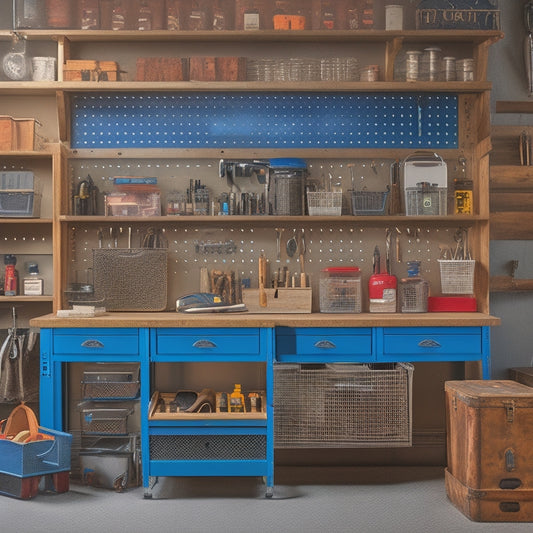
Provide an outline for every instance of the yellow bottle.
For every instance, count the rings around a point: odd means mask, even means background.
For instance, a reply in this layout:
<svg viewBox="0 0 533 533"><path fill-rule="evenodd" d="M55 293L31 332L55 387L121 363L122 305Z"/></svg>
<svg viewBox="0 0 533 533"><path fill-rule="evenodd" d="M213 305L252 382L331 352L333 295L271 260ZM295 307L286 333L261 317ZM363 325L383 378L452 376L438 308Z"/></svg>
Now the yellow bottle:
<svg viewBox="0 0 533 533"><path fill-rule="evenodd" d="M235 384L234 389L230 396L229 403L229 411L236 413L240 412L244 414L245 410L244 396L241 391L241 384Z"/></svg>

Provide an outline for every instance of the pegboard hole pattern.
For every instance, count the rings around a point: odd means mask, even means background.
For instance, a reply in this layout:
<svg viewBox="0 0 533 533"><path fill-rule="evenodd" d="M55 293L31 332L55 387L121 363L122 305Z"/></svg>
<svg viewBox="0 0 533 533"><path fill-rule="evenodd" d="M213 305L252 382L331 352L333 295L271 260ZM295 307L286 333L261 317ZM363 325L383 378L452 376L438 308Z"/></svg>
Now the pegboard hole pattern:
<svg viewBox="0 0 533 533"><path fill-rule="evenodd" d="M182 92L178 93L126 93L80 94L74 96L72 108L72 148L230 148L348 148L361 147L384 148L392 147L413 148L458 148L458 100L456 95L446 93L426 95L406 93L256 93L239 92L223 93L206 92L202 93Z"/></svg>

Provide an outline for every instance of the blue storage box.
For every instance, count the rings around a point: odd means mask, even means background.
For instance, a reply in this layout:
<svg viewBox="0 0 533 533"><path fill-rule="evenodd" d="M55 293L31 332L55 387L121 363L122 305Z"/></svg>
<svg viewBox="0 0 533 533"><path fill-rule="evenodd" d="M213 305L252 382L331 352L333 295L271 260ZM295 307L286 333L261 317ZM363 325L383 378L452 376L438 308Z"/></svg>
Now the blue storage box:
<svg viewBox="0 0 533 533"><path fill-rule="evenodd" d="M71 453L72 435L54 430L39 427L40 432L54 437L54 440L41 440L24 443L14 442L10 440L0 440L0 473L7 474L21 478L39 476L65 471L70 471L71 465ZM3 489L0 485L0 493Z"/></svg>

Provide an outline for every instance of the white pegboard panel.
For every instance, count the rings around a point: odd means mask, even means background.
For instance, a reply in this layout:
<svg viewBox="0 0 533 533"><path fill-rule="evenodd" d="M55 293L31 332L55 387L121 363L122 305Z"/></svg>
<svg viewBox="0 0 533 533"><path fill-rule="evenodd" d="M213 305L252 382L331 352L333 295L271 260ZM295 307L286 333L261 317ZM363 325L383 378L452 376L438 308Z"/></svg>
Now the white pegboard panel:
<svg viewBox="0 0 533 533"><path fill-rule="evenodd" d="M456 95L444 93L423 95L408 93L275 93L239 92L217 93L211 92L181 93L104 93L79 94L72 97L72 148L351 148L360 147L383 148L391 147L412 148L456 148L458 139L458 103Z"/></svg>

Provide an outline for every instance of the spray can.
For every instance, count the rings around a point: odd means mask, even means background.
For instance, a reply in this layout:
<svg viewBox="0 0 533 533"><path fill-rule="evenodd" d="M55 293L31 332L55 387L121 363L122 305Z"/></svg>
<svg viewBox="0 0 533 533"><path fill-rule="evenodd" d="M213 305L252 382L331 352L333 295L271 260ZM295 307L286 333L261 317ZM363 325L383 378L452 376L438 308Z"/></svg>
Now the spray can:
<svg viewBox="0 0 533 533"><path fill-rule="evenodd" d="M15 267L17 260L15 255L10 254L6 254L4 257L4 263L6 266L5 270L4 287L4 292L5 296L13 296L17 295L18 289L18 273Z"/></svg>

